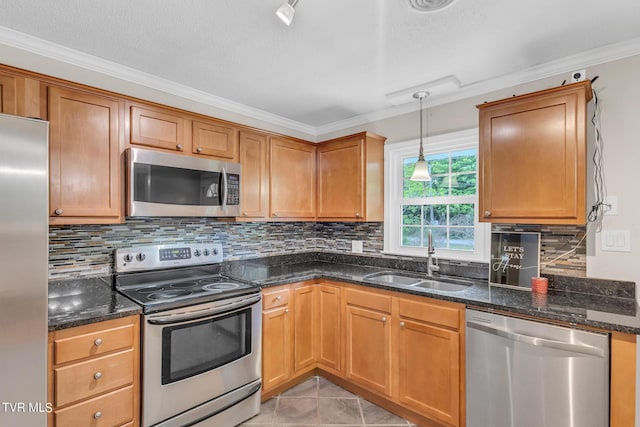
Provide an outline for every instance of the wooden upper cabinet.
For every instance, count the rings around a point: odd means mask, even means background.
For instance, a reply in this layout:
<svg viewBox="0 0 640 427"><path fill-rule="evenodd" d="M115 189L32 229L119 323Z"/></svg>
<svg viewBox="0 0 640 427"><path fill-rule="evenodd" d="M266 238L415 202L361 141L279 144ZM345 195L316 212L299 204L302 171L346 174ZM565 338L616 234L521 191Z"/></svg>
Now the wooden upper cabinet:
<svg viewBox="0 0 640 427"><path fill-rule="evenodd" d="M384 207L384 167L383 154L385 138L374 134L365 132L321 143L318 148L317 166L318 170L318 193L317 206L319 219L366 221L384 221Z"/></svg>
<svg viewBox="0 0 640 427"><path fill-rule="evenodd" d="M167 110L152 109L151 107L142 107L134 105L130 107L130 140L131 144L141 145L180 152L188 151L188 147L186 147L185 128L185 119L180 115Z"/></svg>
<svg viewBox="0 0 640 427"><path fill-rule="evenodd" d="M270 143L270 217L276 219L305 219L314 220L316 215L316 146L310 143L300 142L278 137L272 137Z"/></svg>
<svg viewBox="0 0 640 427"><path fill-rule="evenodd" d="M245 131L240 131L239 136L239 160L242 167L241 192L240 191L242 215L240 219L254 220L265 219L269 216L269 152L268 137L261 133Z"/></svg>
<svg viewBox="0 0 640 427"><path fill-rule="evenodd" d="M585 81L560 87L479 105L480 142L479 147L479 212L481 221L504 223L558 224L584 224L586 220L586 144L587 103L592 97L590 81Z"/></svg>
<svg viewBox="0 0 640 427"><path fill-rule="evenodd" d="M233 127L220 122L192 120L192 153L196 155L204 155L214 157L222 160L238 162L238 131Z"/></svg>
<svg viewBox="0 0 640 427"><path fill-rule="evenodd" d="M120 127L122 103L112 98L58 87L48 87L48 117L50 124L50 224L102 223L122 222L119 154L121 135Z"/></svg>
<svg viewBox="0 0 640 427"><path fill-rule="evenodd" d="M42 118L40 111L40 82L36 80L21 76L6 73L0 70L0 113L15 115L26 117Z"/></svg>

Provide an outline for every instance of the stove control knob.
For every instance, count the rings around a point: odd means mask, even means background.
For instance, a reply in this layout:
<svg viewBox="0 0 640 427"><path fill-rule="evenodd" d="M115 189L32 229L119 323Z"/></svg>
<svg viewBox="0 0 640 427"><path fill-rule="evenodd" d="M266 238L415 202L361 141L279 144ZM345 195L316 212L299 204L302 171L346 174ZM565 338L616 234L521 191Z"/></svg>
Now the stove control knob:
<svg viewBox="0 0 640 427"><path fill-rule="evenodd" d="M143 253L138 253L136 256L136 260L141 262L145 260L146 259L146 255Z"/></svg>
<svg viewBox="0 0 640 427"><path fill-rule="evenodd" d="M218 250L217 248L213 248L212 251L213 255L218 255Z"/></svg>
<svg viewBox="0 0 640 427"><path fill-rule="evenodd" d="M202 253L203 253L204 256L209 256L210 254L209 250L207 249L203 249Z"/></svg>
<svg viewBox="0 0 640 427"><path fill-rule="evenodd" d="M194 252L194 254L197 258L198 257L201 255L201 251L198 249L197 248Z"/></svg>
<svg viewBox="0 0 640 427"><path fill-rule="evenodd" d="M133 256L130 254L125 254L123 258L124 262L128 263L133 261Z"/></svg>

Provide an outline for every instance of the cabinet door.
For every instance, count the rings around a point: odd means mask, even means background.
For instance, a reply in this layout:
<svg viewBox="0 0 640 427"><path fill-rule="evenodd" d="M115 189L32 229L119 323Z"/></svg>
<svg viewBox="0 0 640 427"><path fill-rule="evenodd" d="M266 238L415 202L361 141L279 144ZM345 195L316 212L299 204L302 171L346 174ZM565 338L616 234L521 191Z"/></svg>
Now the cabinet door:
<svg viewBox="0 0 640 427"><path fill-rule="evenodd" d="M119 222L121 213L119 139L120 103L107 97L60 88L50 87L48 95L48 113L50 124L50 214L52 224L92 223Z"/></svg>
<svg viewBox="0 0 640 427"><path fill-rule="evenodd" d="M459 333L424 323L401 318L399 326L399 345L397 350L398 364L399 402L403 405L429 417L443 422L449 425L459 426L460 410L460 359L459 352L460 340Z"/></svg>
<svg viewBox="0 0 640 427"><path fill-rule="evenodd" d="M268 208L269 198L268 141L267 136L259 133L241 131L239 135L239 151L240 149L239 161L242 166L241 197L242 218L255 219L265 219L269 216Z"/></svg>
<svg viewBox="0 0 640 427"><path fill-rule="evenodd" d="M294 314L293 326L294 334L293 340L294 344L294 372L298 373L306 368L313 367L316 361L316 328L317 322L316 285L308 285L294 289L294 300L293 304Z"/></svg>
<svg viewBox="0 0 640 427"><path fill-rule="evenodd" d="M17 85L17 78L16 76L0 74L0 112L6 114L17 115L17 97L16 93Z"/></svg>
<svg viewBox="0 0 640 427"><path fill-rule="evenodd" d="M209 156L229 161L238 161L238 143L237 130L229 125L219 124L215 122L204 122L194 120L192 126L192 153L195 154Z"/></svg>
<svg viewBox="0 0 640 427"><path fill-rule="evenodd" d="M347 305L346 310L346 375L348 379L381 394L391 396L390 343L390 322L389 315L363 308Z"/></svg>
<svg viewBox="0 0 640 427"><path fill-rule="evenodd" d="M587 93L588 83L565 87L480 106L479 195L480 220L507 223L564 224L584 224L586 219L586 168L586 103L591 96L590 85Z"/></svg>
<svg viewBox="0 0 640 427"><path fill-rule="evenodd" d="M270 218L303 218L314 219L316 212L316 147L311 144L277 138L271 138L270 149Z"/></svg>
<svg viewBox="0 0 640 427"><path fill-rule="evenodd" d="M361 218L365 212L364 199L364 176L363 165L364 161L363 136L357 136L350 139L321 144L318 148L318 218L339 218L355 220Z"/></svg>
<svg viewBox="0 0 640 427"><path fill-rule="evenodd" d="M283 306L279 308L263 312L263 334L262 338L263 344L263 373L262 377L263 385L263 391L268 391L287 381L291 375L291 335L289 310L288 306Z"/></svg>
<svg viewBox="0 0 640 427"><path fill-rule="evenodd" d="M162 111L149 109L136 106L131 106L130 126L131 130L131 144L135 144L181 152L186 150L184 132L185 120L180 116L167 111Z"/></svg>
<svg viewBox="0 0 640 427"><path fill-rule="evenodd" d="M339 373L341 372L341 291L340 286L335 286L323 284L319 286L319 310L320 318L319 322L318 353L318 360L324 369L329 369Z"/></svg>

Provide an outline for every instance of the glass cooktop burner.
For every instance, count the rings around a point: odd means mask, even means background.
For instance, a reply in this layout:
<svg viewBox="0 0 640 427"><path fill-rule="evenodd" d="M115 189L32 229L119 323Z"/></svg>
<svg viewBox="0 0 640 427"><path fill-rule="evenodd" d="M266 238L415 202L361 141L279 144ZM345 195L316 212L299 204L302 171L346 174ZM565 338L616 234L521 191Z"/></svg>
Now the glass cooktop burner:
<svg viewBox="0 0 640 427"><path fill-rule="evenodd" d="M240 287L241 285L237 283L225 282L220 282L216 283L211 283L207 284L202 287L203 290L212 291L219 291L236 289Z"/></svg>
<svg viewBox="0 0 640 427"><path fill-rule="evenodd" d="M164 290L156 292L147 295L148 300L164 300L172 298L184 297L192 294L192 291L180 290Z"/></svg>

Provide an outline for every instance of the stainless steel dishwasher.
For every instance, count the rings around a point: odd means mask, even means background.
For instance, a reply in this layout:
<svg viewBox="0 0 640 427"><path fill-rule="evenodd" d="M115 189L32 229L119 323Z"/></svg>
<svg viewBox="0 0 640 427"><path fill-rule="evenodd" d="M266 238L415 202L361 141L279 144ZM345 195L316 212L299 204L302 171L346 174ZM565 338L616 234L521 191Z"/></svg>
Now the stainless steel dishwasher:
<svg viewBox="0 0 640 427"><path fill-rule="evenodd" d="M466 427L609 427L609 335L594 333L467 309L466 314Z"/></svg>

